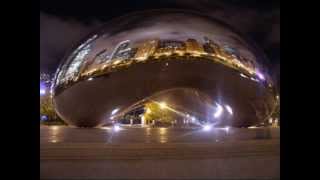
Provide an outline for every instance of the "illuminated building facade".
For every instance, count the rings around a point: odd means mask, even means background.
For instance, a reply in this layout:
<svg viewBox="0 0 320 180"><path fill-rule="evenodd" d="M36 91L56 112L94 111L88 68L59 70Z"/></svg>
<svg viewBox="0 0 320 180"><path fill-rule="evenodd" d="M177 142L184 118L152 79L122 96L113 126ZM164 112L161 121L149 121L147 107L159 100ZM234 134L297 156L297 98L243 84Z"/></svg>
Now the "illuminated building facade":
<svg viewBox="0 0 320 180"><path fill-rule="evenodd" d="M157 40L150 40L148 41L143 43L138 49L134 57L136 59L139 61L141 61L145 60L155 52L159 44L159 40L155 39Z"/></svg>
<svg viewBox="0 0 320 180"><path fill-rule="evenodd" d="M46 83L48 83L48 85L51 81L51 76L49 74L45 73L40 73L40 81Z"/></svg>
<svg viewBox="0 0 320 180"><path fill-rule="evenodd" d="M185 53L186 49L186 47L185 42L181 41L171 40L161 40L157 49L155 53L155 56L159 56L177 54L181 55Z"/></svg>
<svg viewBox="0 0 320 180"><path fill-rule="evenodd" d="M57 71L53 84L54 100L57 113L70 125L92 127L99 126L115 120L128 111L133 104L148 100L156 94L175 89L172 93L161 96L160 100L170 97L170 104L176 108L184 107L180 111L185 112L193 112L201 122L211 122L218 121L231 126L249 126L263 123L275 108L275 97L271 80L259 61L263 61L263 55L253 52L245 39L239 37L241 44L229 37L230 33L238 37L236 33L211 19L193 14L189 15L177 12L170 12L166 14L154 13L133 16L141 18L141 22L137 22L135 18L126 18L127 24L135 24L131 30L122 29L122 21L114 20L115 26L107 26L80 45L67 57ZM156 24L144 27L155 19L168 18L174 18L176 23L174 27L166 21L159 20ZM194 18L194 26L190 27L184 20ZM119 32L122 38L115 36L104 36L113 32ZM120 110L115 114L110 113L116 109ZM233 114L227 113L231 106ZM265 84L271 84L271 87L266 87ZM181 98L179 94L185 94Z"/></svg>
<svg viewBox="0 0 320 180"><path fill-rule="evenodd" d="M210 54L220 54L220 46L217 44L212 40L207 37L204 37L204 42L205 42L203 46L205 51Z"/></svg>
<svg viewBox="0 0 320 180"><path fill-rule="evenodd" d="M95 63L100 64L107 62L106 61L110 60L110 55L107 50L108 49L105 49L103 50L97 54L93 60L93 62L97 62Z"/></svg>
<svg viewBox="0 0 320 180"><path fill-rule="evenodd" d="M130 40L125 40L127 41L120 42L115 48L113 52L110 57L110 59L114 59L118 58L122 56L123 52L130 51L129 44L130 46Z"/></svg>
<svg viewBox="0 0 320 180"><path fill-rule="evenodd" d="M186 52L192 54L200 54L204 52L203 47L196 41L198 40L192 39L187 39L186 43L185 41L186 45Z"/></svg>
<svg viewBox="0 0 320 180"><path fill-rule="evenodd" d="M209 43L205 43L203 46L204 51L208 54L210 55L215 54L216 54L216 50L215 52L214 48L212 48L212 45L211 47Z"/></svg>

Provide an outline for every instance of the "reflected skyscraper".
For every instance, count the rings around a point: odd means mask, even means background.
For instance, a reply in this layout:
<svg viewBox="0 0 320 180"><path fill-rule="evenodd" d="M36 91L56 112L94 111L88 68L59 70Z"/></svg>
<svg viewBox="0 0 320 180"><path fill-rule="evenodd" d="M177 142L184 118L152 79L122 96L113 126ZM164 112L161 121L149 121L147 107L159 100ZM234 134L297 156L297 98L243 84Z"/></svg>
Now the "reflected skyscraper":
<svg viewBox="0 0 320 180"><path fill-rule="evenodd" d="M202 123L207 123L240 127L246 127L265 123L275 110L277 105L275 95L272 84L272 80L266 72L260 62L265 61L265 56L240 35L231 28L216 20L199 14L180 11L153 11L134 14L111 21L99 31L92 34L91 38L81 44L66 58L57 71L54 82L53 90L54 101L57 113L70 125L77 126L93 127L116 121L137 106L149 102L166 102L168 108L177 111L176 115L185 118L186 114L191 114ZM133 24L130 29L123 24ZM194 26L189 26L190 20ZM237 36L237 42L233 38ZM185 123L189 119L184 119Z"/></svg>
<svg viewBox="0 0 320 180"><path fill-rule="evenodd" d="M139 47L136 53L134 58L138 60L145 60L155 52L159 44L159 40L155 39L157 40L150 40L145 42L141 45Z"/></svg>

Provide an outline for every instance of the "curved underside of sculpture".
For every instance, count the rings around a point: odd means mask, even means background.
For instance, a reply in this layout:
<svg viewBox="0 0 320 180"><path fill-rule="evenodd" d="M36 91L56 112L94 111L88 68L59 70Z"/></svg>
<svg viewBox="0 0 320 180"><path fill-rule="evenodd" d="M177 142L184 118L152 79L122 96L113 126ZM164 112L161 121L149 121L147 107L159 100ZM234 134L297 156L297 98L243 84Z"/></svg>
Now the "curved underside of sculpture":
<svg viewBox="0 0 320 180"><path fill-rule="evenodd" d="M59 115L71 125L93 127L102 125L111 120L112 110L119 109L118 114L139 101L146 100L150 97L159 101L165 101L171 106L184 108L186 113L197 114L199 118L210 120L214 119L214 112L209 109L210 105L215 107L216 103L223 104L227 104L233 108L233 118L222 117L220 121L224 124L234 126L249 126L262 122L273 108L274 100L274 95L271 90L262 84L240 75L240 73L223 65L205 60L185 60L177 59L165 61L136 64L128 68L124 69L108 74L96 77L91 80L82 81L56 95L55 102ZM181 89L176 93L162 93L165 95L157 96L155 94L172 89ZM198 95L204 93L208 98Z"/></svg>

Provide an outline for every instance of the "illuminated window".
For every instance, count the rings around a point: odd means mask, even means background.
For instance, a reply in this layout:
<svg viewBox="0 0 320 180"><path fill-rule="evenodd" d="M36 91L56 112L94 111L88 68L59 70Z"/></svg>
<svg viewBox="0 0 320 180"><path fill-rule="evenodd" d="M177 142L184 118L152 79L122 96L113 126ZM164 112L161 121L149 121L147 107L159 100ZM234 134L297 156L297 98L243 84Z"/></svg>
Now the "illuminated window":
<svg viewBox="0 0 320 180"><path fill-rule="evenodd" d="M61 68L61 70L58 70L59 74L57 74L57 78L55 83L58 85L59 84L64 83L69 80L74 78L74 76L76 76L81 66L85 56L89 53L91 44L96 38L97 40L98 35L94 35L82 44L70 55L66 61L66 62Z"/></svg>
<svg viewBox="0 0 320 180"><path fill-rule="evenodd" d="M65 75L65 78L69 79L73 79L77 74L78 73L81 66L84 60L84 59L86 56L90 51L90 45L89 45L86 47L81 51L77 54L73 61L69 66L67 71Z"/></svg>

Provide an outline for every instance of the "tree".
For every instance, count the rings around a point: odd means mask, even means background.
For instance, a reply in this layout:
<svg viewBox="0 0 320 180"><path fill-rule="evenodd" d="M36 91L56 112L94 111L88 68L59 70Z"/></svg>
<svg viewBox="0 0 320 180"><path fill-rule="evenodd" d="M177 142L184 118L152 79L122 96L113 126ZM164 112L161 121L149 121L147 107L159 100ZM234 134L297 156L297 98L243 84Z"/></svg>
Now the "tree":
<svg viewBox="0 0 320 180"><path fill-rule="evenodd" d="M43 115L47 116L47 120L42 124L48 124L46 125L53 124L61 124L65 125L65 123L56 113L53 105L52 100L49 94L47 92L47 94L40 96L40 113L41 117Z"/></svg>
<svg viewBox="0 0 320 180"><path fill-rule="evenodd" d="M147 124L151 123L154 120L161 123L166 124L171 124L175 119L176 114L169 109L170 108L165 107L161 107L159 103L151 102L144 105L146 110L144 114L144 117Z"/></svg>
<svg viewBox="0 0 320 180"><path fill-rule="evenodd" d="M273 118L278 118L276 119L280 120L280 106L281 105L277 104L275 110L272 115Z"/></svg>

